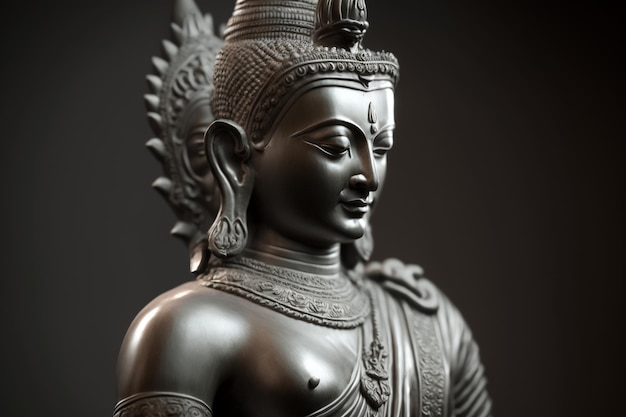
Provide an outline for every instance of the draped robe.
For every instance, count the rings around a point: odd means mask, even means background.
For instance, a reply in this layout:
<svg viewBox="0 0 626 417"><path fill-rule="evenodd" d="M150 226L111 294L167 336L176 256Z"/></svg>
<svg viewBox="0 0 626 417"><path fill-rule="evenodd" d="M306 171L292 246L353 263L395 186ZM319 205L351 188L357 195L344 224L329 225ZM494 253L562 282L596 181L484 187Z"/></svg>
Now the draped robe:
<svg viewBox="0 0 626 417"><path fill-rule="evenodd" d="M361 391L360 377L365 372L362 361L357 362L350 382L341 395L331 404L307 417L349 417L363 416L398 417L485 417L491 414L491 402L487 392L483 365L480 361L478 347L472 336L471 332L458 311L452 304L434 285L424 278L420 278L417 285L405 286L401 283L383 280L379 285L371 285L379 316L382 343L387 349L387 368L389 372L390 394L388 401L377 410L371 409ZM371 324L364 323L364 334L372 333ZM425 297L429 298L426 304L422 301Z"/></svg>

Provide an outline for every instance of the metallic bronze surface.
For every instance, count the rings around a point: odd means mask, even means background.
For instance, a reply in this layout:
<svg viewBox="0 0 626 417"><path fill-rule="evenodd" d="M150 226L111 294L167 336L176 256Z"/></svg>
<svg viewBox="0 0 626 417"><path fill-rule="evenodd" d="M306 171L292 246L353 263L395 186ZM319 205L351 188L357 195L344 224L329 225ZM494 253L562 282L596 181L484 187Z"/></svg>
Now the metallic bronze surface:
<svg viewBox="0 0 626 417"><path fill-rule="evenodd" d="M175 148L182 157L169 159L170 178L190 167L199 193L185 199L209 201L199 212L213 221L204 240L196 232L206 223L188 219L186 210L178 211L182 224L193 224L189 248L200 248L200 261L194 263L198 278L164 293L148 304L131 324L121 348L118 365L118 402L115 417L208 415L227 416L489 416L491 407L477 346L459 311L423 274L422 268L393 259L371 262L372 242L369 221L385 181L387 154L394 144L394 93L400 67L392 53L371 51L362 46L368 25L365 0L239 0L224 32L224 43L216 57L214 49L197 49L196 61L215 66L213 83L175 83L182 98L198 93L204 109L216 119L196 118L205 131L204 147L211 174L187 147ZM175 1L174 20L188 21L189 34L203 33L201 15L192 1ZM183 136L162 135L160 143L184 144ZM178 112L184 114L193 108L193 100L179 102ZM163 126L163 117L149 116L155 125ZM192 69L193 74L206 74L206 65ZM150 105L161 105L163 98L149 100ZM178 52L168 46L170 62ZM157 59L156 68L168 69ZM199 43L215 41L211 35Z"/></svg>

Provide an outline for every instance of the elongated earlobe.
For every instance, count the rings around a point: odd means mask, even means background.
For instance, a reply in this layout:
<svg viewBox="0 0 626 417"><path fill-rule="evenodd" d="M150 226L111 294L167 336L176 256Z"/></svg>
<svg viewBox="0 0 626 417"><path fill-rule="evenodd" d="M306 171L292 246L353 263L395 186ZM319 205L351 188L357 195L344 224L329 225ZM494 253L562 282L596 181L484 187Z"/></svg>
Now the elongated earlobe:
<svg viewBox="0 0 626 417"><path fill-rule="evenodd" d="M222 258L236 256L246 247L248 232L246 214L252 190L254 179L253 172L247 164L250 154L250 146L244 130L237 124L228 120L216 120L208 128L205 135L205 141L206 153L221 194L221 205L215 220L208 232L208 248L214 255Z"/></svg>

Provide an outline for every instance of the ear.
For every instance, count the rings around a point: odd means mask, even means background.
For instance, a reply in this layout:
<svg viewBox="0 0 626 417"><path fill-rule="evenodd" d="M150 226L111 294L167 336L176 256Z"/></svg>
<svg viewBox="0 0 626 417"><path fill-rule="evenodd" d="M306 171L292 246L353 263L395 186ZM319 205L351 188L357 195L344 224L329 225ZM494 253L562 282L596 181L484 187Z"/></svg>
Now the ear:
<svg viewBox="0 0 626 417"><path fill-rule="evenodd" d="M229 257L239 254L244 248L247 242L248 232L246 214L254 182L254 172L247 163L251 150L247 136L242 128L237 124L229 120L215 120L208 128L205 134L205 142L206 154L221 195L221 205L217 216L208 233L209 250L218 257Z"/></svg>

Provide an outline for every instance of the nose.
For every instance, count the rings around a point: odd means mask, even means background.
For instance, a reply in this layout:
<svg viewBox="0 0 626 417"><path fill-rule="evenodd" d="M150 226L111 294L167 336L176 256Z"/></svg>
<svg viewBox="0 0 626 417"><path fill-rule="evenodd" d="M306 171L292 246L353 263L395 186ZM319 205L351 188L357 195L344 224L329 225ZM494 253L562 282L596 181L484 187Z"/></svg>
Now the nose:
<svg viewBox="0 0 626 417"><path fill-rule="evenodd" d="M379 186L379 176L375 158L372 151L369 147L360 152L358 160L359 162L359 168L357 173L356 173L350 178L349 183L352 188L369 191L368 192L377 190Z"/></svg>

